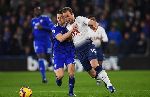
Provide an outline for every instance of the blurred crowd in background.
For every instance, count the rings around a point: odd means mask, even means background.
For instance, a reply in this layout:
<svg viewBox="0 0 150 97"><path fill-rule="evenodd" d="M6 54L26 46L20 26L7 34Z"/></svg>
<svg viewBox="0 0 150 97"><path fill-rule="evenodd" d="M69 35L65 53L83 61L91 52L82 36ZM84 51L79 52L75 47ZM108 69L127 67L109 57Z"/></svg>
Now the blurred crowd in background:
<svg viewBox="0 0 150 97"><path fill-rule="evenodd" d="M75 14L75 17L79 15L88 17L89 16L95 16L97 20L98 23L103 27L104 27L107 33L109 40L109 44L108 48L107 53L111 55L119 55L128 56L133 54L140 55L149 55L150 33L150 15L149 11L150 9L150 5L149 7L150 1L148 0L37 0L40 1L43 9L43 14L49 15L51 19L56 23L56 14L57 10L62 8L66 6L68 6L72 8ZM33 16L32 15L31 2L35 0L33 0L27 1L29 0L0 0L0 55L30 55L34 54L33 46L32 42L33 40L32 31L31 27L30 22Z"/></svg>

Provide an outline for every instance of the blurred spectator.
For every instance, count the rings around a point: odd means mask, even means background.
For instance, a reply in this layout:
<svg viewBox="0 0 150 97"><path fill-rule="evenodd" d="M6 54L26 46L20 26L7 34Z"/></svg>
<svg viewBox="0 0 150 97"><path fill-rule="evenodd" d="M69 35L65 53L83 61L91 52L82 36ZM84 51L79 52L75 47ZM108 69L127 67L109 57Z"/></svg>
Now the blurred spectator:
<svg viewBox="0 0 150 97"><path fill-rule="evenodd" d="M11 49L11 44L12 32L11 32L9 27L6 26L4 29L3 38L3 42L4 46L3 44L4 48L4 52L6 52L3 54L9 54Z"/></svg>
<svg viewBox="0 0 150 97"><path fill-rule="evenodd" d="M131 53L138 54L136 53L144 54L147 50L150 38L150 16L149 12L150 8L149 3L150 5L150 0L43 0L37 0L40 1L42 6L43 6L44 13L42 14L46 14L48 15L52 18L54 22L56 21L56 17L55 16L58 9L60 9L65 6L69 6L72 7L73 11L74 11L76 16L80 15L85 16L92 16L90 15L97 17L97 19L100 25L105 28L105 30L109 33L107 33L110 40L110 47L109 49L113 51L113 49L118 50L114 53L118 53L130 55ZM26 54L26 55L33 54L32 35L32 30L30 26L30 22L32 17L30 8L31 6L31 2L36 0L31 0L29 3L28 0L0 0L0 54L6 55L7 54L19 55ZM14 50L17 48L19 50Z"/></svg>
<svg viewBox="0 0 150 97"><path fill-rule="evenodd" d="M131 40L130 35L127 31L124 35L120 48L120 53L124 55L124 56L128 56L131 52L131 43L130 40L131 42L130 38Z"/></svg>
<svg viewBox="0 0 150 97"><path fill-rule="evenodd" d="M140 33L140 39L138 41L136 48L137 48L136 51L137 54L146 54L147 50L147 46L148 46L146 38L144 33Z"/></svg>
<svg viewBox="0 0 150 97"><path fill-rule="evenodd" d="M136 53L136 49L138 48L136 48L139 38L140 34L139 36L140 32L139 34L137 26L132 26L130 36L131 49L131 53L135 54Z"/></svg>
<svg viewBox="0 0 150 97"><path fill-rule="evenodd" d="M20 55L22 53L23 47L22 43L22 39L23 29L22 31L21 27L18 26L12 38L11 45L11 54L16 55Z"/></svg>
<svg viewBox="0 0 150 97"><path fill-rule="evenodd" d="M119 47L121 43L122 39L122 36L120 32L116 30L117 29L113 26L112 25L111 30L112 31L108 32L108 38L111 44L113 40L113 42L114 44Z"/></svg>

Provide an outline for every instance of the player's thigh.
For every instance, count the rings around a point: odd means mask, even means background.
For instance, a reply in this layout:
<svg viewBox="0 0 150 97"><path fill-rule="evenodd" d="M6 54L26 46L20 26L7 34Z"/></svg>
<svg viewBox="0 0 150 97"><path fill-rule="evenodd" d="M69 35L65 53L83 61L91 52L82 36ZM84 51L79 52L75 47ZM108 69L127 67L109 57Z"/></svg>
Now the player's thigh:
<svg viewBox="0 0 150 97"><path fill-rule="evenodd" d="M96 59L92 59L91 58L90 63L93 68L97 68L95 67L99 66L98 60Z"/></svg>
<svg viewBox="0 0 150 97"><path fill-rule="evenodd" d="M64 68L64 66L65 60L63 56L59 55L55 56L57 55L54 55L54 70L56 70L60 68Z"/></svg>
<svg viewBox="0 0 150 97"><path fill-rule="evenodd" d="M50 41L46 41L48 42L44 44L45 46L45 51L47 54L51 54L52 52L51 42Z"/></svg>
<svg viewBox="0 0 150 97"><path fill-rule="evenodd" d="M97 53L97 57L99 65L103 65L102 64L104 58L102 57L104 57L103 54L102 49L100 48L96 48Z"/></svg>
<svg viewBox="0 0 150 97"><path fill-rule="evenodd" d="M98 63L97 56L97 52L95 47L93 46L95 45L91 45L88 52L88 58L92 67L95 68L99 65Z"/></svg>
<svg viewBox="0 0 150 97"><path fill-rule="evenodd" d="M37 53L38 58L45 58L46 57L45 54L44 45L41 43L34 41L33 45L34 43L34 48L36 55Z"/></svg>

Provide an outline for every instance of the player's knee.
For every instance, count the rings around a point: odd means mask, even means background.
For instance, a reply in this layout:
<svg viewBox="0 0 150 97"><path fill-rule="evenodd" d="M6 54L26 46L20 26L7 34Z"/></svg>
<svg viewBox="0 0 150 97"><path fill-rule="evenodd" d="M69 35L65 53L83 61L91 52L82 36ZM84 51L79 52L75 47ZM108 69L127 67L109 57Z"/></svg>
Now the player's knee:
<svg viewBox="0 0 150 97"><path fill-rule="evenodd" d="M37 57L40 58L45 58L45 54L43 53L39 54L37 54Z"/></svg>
<svg viewBox="0 0 150 97"><path fill-rule="evenodd" d="M62 74L58 75L57 74L57 79L61 79L65 76Z"/></svg>
<svg viewBox="0 0 150 97"><path fill-rule="evenodd" d="M88 72L91 77L94 78L95 78L96 74L96 71L92 70Z"/></svg>
<svg viewBox="0 0 150 97"><path fill-rule="evenodd" d="M99 64L97 60L98 59L94 59L90 61L90 63L92 67L93 68L97 68L95 67L99 66Z"/></svg>
<svg viewBox="0 0 150 97"><path fill-rule="evenodd" d="M94 68L94 69L100 65L97 63L95 64L91 64L92 68Z"/></svg>
<svg viewBox="0 0 150 97"><path fill-rule="evenodd" d="M70 71L72 72L68 72L69 76L72 77L74 76L74 71Z"/></svg>
<svg viewBox="0 0 150 97"><path fill-rule="evenodd" d="M62 79L64 76L64 74L62 73L57 73L56 75L57 79Z"/></svg>

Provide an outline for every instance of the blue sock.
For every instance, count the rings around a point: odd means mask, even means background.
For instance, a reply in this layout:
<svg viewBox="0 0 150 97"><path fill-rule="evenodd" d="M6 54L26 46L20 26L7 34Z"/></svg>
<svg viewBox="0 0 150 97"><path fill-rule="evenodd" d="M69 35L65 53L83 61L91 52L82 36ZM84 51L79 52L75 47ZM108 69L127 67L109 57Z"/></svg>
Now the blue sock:
<svg viewBox="0 0 150 97"><path fill-rule="evenodd" d="M74 75L73 77L69 77L69 94L73 94L73 90L75 82L75 80Z"/></svg>
<svg viewBox="0 0 150 97"><path fill-rule="evenodd" d="M42 76L42 79L46 79L45 71L45 67L44 60L46 59L42 59L42 58L38 60L39 64L39 68Z"/></svg>
<svg viewBox="0 0 150 97"><path fill-rule="evenodd" d="M98 66L95 68L96 74L95 78L97 78L98 75L103 69L101 64L100 66Z"/></svg>

